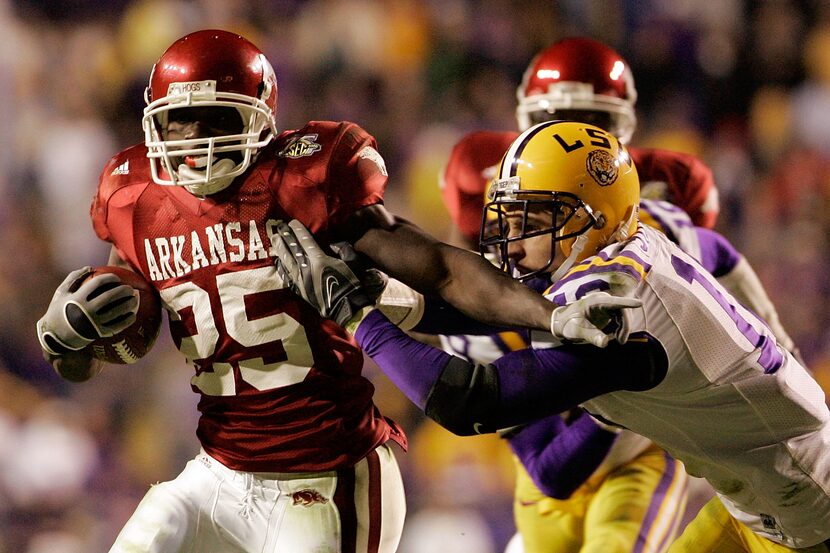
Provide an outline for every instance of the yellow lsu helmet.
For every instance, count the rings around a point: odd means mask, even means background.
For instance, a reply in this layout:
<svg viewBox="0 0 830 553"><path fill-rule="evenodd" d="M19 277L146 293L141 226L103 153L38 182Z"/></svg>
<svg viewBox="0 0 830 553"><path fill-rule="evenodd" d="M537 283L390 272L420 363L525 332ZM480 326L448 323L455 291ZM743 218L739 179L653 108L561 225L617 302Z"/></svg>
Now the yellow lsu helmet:
<svg viewBox="0 0 830 553"><path fill-rule="evenodd" d="M509 271L507 249L511 242L546 234L551 235L551 253L547 266L520 277L524 279L550 270L555 257L557 244L566 258L552 278L556 281L575 263L595 254L603 247L631 236L637 228L640 187L636 169L627 151L615 136L597 127L583 123L567 121L547 121L531 127L516 138L503 157L496 176L489 186L482 219L480 246L483 253L498 249L503 270ZM550 226L528 225L529 211L550 214ZM507 215L522 215L520 232L508 237Z"/></svg>

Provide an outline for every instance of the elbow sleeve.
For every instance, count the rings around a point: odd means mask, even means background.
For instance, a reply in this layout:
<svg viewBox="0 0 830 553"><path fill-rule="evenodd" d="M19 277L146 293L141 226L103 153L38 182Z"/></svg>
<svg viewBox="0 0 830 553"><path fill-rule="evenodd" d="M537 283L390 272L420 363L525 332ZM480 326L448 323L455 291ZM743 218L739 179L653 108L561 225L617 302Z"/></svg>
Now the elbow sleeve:
<svg viewBox="0 0 830 553"><path fill-rule="evenodd" d="M425 409L426 415L445 428L456 435L464 436L494 432L498 429L495 423L499 409L499 392L498 377L495 367L491 365L473 365L455 356L445 367L440 377L433 387L426 402Z"/></svg>

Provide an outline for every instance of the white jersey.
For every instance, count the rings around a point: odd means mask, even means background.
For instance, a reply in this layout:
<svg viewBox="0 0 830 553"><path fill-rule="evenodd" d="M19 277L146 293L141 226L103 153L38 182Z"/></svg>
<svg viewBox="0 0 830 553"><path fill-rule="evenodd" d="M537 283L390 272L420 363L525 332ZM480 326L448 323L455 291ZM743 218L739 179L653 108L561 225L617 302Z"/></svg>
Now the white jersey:
<svg viewBox="0 0 830 553"><path fill-rule="evenodd" d="M529 346L529 339L525 331L519 332L503 332L491 335L468 335L440 336L441 347L445 351L474 363L487 364L509 353ZM696 259L700 260L702 248L692 220L682 209L666 201L642 199L640 203L640 219L648 225L660 230ZM615 441L602 463L592 474L592 478L609 473L616 468L632 460L649 447L651 441L639 435L624 430Z"/></svg>
<svg viewBox="0 0 830 553"><path fill-rule="evenodd" d="M647 437L684 463L689 474L707 479L732 515L757 533L792 548L809 547L830 538L830 416L822 389L790 354L778 346L766 323L742 306L693 259L660 233L643 224L628 242L612 245L576 266L546 294L555 303L566 304L596 289L641 299L644 307L635 311L633 329L642 329L662 345L668 357L668 372L659 386L644 392L612 392L583 403L586 410ZM539 348L559 345L549 334L534 334L533 346Z"/></svg>
<svg viewBox="0 0 830 553"><path fill-rule="evenodd" d="M693 222L687 213L677 206L666 201L657 200L641 199L639 215L640 221L663 232L671 241L675 243L685 252L699 262L702 258L703 248Z"/></svg>

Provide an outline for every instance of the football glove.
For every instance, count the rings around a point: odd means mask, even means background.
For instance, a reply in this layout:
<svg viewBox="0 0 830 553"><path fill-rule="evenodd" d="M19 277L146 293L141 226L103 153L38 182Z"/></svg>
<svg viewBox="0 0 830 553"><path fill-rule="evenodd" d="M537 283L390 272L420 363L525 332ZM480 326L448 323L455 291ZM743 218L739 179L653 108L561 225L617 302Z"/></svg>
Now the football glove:
<svg viewBox="0 0 830 553"><path fill-rule="evenodd" d="M573 302L555 309L551 317L551 333L558 338L577 343L589 343L599 347L605 347L613 337L622 345L627 341L630 332L631 320L631 309L642 306L642 301L635 298L613 296L605 292L592 292Z"/></svg>
<svg viewBox="0 0 830 553"><path fill-rule="evenodd" d="M355 274L343 260L326 254L316 242L310 232L298 220L293 220L288 224L278 223L274 243L277 256L276 264L280 277L287 282L292 290L318 311L321 316L332 320L345 327L354 316L364 307L373 305L373 301Z"/></svg>
<svg viewBox="0 0 830 553"><path fill-rule="evenodd" d="M110 337L122 331L135 322L139 304L138 294L130 285L122 284L118 276L110 273L101 274L88 278L93 271L92 267L84 267L70 273L55 291L46 313L37 323L37 335L42 348L51 355L57 356L82 349L97 338Z"/></svg>
<svg viewBox="0 0 830 553"><path fill-rule="evenodd" d="M389 284L389 277L383 272L378 269L368 266L349 242L337 242L330 245L331 249L339 258L345 262L359 280L364 290L368 296L372 304L376 304L378 299L384 292L387 288Z"/></svg>

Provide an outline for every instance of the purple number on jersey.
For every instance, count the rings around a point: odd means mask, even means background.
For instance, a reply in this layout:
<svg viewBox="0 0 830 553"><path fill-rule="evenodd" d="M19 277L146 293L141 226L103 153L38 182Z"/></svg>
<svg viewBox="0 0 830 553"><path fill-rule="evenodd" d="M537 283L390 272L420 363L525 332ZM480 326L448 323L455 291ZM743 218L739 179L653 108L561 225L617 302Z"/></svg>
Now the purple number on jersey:
<svg viewBox="0 0 830 553"><path fill-rule="evenodd" d="M747 321L742 317L733 304L728 301L719 290L712 285L694 266L673 255L671 261L673 267L678 275L689 283L697 281L715 300L736 325L738 329L756 348L760 348L761 352L758 362L766 374L775 373L783 363L783 357L776 346L775 341L768 336L761 334Z"/></svg>

